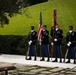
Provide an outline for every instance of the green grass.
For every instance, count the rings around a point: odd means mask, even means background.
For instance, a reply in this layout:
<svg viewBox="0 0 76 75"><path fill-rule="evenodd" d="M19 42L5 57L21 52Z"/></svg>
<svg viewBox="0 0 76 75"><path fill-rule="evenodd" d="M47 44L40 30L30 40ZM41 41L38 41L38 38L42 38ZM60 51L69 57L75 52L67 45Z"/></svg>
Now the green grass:
<svg viewBox="0 0 76 75"><path fill-rule="evenodd" d="M68 30L68 26L71 25L75 26L74 27L75 32L76 30L76 0L50 0L52 1L41 3L42 4L37 4L29 7L24 10L28 9L27 10L27 12L21 15L17 15L12 18L9 18L9 23L10 21L9 25L4 25L4 28L0 28L0 35L27 35L30 29L30 26L33 25L35 26L35 30L39 29L38 28L38 24L40 13L41 8L42 10L43 25L44 24L46 24L48 28L48 30L50 30L52 23L52 18L53 10L56 9L57 9L57 20L60 27L63 31L65 36ZM28 16L28 17L25 15L26 13Z"/></svg>

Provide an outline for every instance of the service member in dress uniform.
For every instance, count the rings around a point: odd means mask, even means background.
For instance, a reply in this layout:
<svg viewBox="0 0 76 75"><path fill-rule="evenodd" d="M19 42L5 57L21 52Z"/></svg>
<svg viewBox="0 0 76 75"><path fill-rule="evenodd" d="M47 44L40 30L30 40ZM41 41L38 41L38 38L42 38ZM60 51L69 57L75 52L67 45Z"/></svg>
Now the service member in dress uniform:
<svg viewBox="0 0 76 75"><path fill-rule="evenodd" d="M34 26L31 26L31 31L29 33L28 38L29 50L29 56L28 60L31 60L31 56L34 55L35 56L34 60L36 60L36 45L37 37L37 33L34 29Z"/></svg>
<svg viewBox="0 0 76 75"><path fill-rule="evenodd" d="M65 63L70 63L70 59L73 58L74 60L74 65L76 63L75 60L75 49L74 51L76 37L74 36L76 36L74 31L73 30L73 26L69 26L69 31L66 36L66 38L68 49L68 53L67 58L68 56L68 61Z"/></svg>
<svg viewBox="0 0 76 75"><path fill-rule="evenodd" d="M60 58L60 64L62 61L62 57L60 47L63 36L62 34L63 32L60 28L59 30L59 26L57 24L54 28L52 27L53 28L51 34L52 39L53 39L55 40L51 43L52 47L54 44L54 52L55 60L52 62L58 62L57 58ZM54 36L53 34L54 31Z"/></svg>
<svg viewBox="0 0 76 75"><path fill-rule="evenodd" d="M48 57L47 61L50 61L49 56L49 31L47 30L47 26L45 25L44 24L41 32L41 51L42 59L39 61L44 61L45 60L44 57L47 56Z"/></svg>

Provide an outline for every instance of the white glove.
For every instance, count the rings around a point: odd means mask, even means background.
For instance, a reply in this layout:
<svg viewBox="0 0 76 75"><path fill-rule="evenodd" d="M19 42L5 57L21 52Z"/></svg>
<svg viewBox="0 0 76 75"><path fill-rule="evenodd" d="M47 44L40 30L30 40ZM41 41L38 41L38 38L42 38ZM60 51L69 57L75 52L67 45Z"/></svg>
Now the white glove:
<svg viewBox="0 0 76 75"><path fill-rule="evenodd" d="M57 39L54 39L54 41L57 41Z"/></svg>
<svg viewBox="0 0 76 75"><path fill-rule="evenodd" d="M31 40L27 43L29 43L30 46L32 42Z"/></svg>
<svg viewBox="0 0 76 75"><path fill-rule="evenodd" d="M70 41L69 44L72 44Z"/></svg>
<svg viewBox="0 0 76 75"><path fill-rule="evenodd" d="M38 44L41 45L41 42Z"/></svg>
<svg viewBox="0 0 76 75"><path fill-rule="evenodd" d="M40 38L40 43L42 41Z"/></svg>
<svg viewBox="0 0 76 75"><path fill-rule="evenodd" d="M53 42L51 44L53 47Z"/></svg>
<svg viewBox="0 0 76 75"><path fill-rule="evenodd" d="M70 46L69 42L67 45L68 46Z"/></svg>

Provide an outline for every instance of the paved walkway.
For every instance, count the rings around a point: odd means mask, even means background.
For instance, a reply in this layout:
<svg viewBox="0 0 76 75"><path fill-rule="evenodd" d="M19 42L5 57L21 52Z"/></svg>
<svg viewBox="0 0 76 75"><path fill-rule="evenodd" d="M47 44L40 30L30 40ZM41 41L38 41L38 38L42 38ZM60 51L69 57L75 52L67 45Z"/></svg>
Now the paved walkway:
<svg viewBox="0 0 76 75"><path fill-rule="evenodd" d="M74 68L72 69L66 68L52 67L48 68L50 67L48 67L34 66L29 65L17 64L3 63L4 62L0 63L0 65L3 64L12 65L16 67L16 68L17 69L8 71L8 75L76 75L76 69ZM0 72L0 75L5 75L5 73L4 72Z"/></svg>
<svg viewBox="0 0 76 75"><path fill-rule="evenodd" d="M70 64L62 63L57 63L59 62L55 63L54 63L50 61L51 62L46 62L47 58L46 57L45 61L40 61L40 57L37 57L37 62L36 60L35 62L33 57L32 60L25 60L25 56L15 55L7 55L4 54L0 55L0 62L14 63L26 65L36 65L46 67L55 67L68 68L72 68L76 66L76 64L73 64L73 60L72 59ZM52 59L53 60L54 60L54 58ZM50 59L50 60L51 60L51 59Z"/></svg>

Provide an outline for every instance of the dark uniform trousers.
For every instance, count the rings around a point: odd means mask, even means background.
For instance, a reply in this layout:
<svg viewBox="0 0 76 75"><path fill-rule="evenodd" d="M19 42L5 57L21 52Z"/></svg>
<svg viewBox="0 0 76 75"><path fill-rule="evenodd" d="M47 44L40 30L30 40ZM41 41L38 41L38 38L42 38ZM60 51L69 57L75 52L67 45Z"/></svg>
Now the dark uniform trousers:
<svg viewBox="0 0 76 75"><path fill-rule="evenodd" d="M68 55L67 56L70 61L70 58L73 58L75 61L75 53L74 46L70 46L69 48L68 46Z"/></svg>
<svg viewBox="0 0 76 75"><path fill-rule="evenodd" d="M42 55L41 53L43 60L45 56L47 56L49 60L49 56L48 45L46 45L42 44L41 49L42 47L42 53L41 51Z"/></svg>
<svg viewBox="0 0 76 75"><path fill-rule="evenodd" d="M30 59L32 55L34 55L36 60L36 54L35 45L30 45L29 53Z"/></svg>
<svg viewBox="0 0 76 75"><path fill-rule="evenodd" d="M56 43L54 43L54 55L57 61L57 58L62 58L60 48L60 44Z"/></svg>

